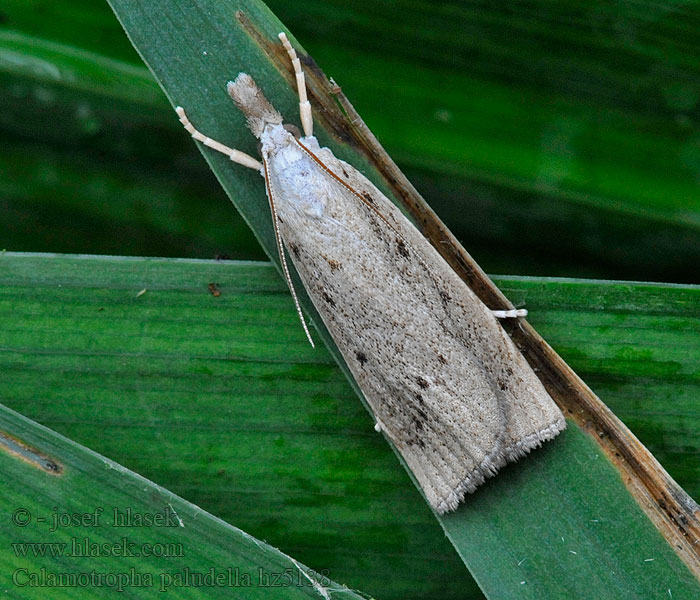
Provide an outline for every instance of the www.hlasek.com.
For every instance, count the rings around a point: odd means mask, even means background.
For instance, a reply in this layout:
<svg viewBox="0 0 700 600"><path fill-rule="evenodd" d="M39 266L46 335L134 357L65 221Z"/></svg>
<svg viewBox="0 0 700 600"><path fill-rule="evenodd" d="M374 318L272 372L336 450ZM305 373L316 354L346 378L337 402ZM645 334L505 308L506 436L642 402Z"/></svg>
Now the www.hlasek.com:
<svg viewBox="0 0 700 600"><path fill-rule="evenodd" d="M185 556L183 544L174 542L166 543L137 543L124 536L116 542L95 542L86 537L79 539L74 537L68 542L14 542L10 544L15 557L30 558L46 557L51 558L110 557L181 557Z"/></svg>

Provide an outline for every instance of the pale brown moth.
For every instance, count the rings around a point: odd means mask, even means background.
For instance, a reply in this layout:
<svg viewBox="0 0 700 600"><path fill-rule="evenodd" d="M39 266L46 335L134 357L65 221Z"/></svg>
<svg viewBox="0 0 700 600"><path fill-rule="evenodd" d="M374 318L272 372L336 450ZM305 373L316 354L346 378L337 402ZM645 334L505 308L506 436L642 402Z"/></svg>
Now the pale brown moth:
<svg viewBox="0 0 700 600"><path fill-rule="evenodd" d="M226 89L247 120L248 127L261 142L262 162L197 132L180 106L176 110L185 128L197 140L242 165L258 170L264 178L281 264L308 339L313 344L289 276L285 253L286 248L310 297L375 415L376 427L392 441L415 476L432 507L440 513L456 509L461 499L508 462L516 460L566 428L562 413L500 324L498 318L520 318L526 311L491 311L482 303L408 219L363 174L319 145L313 134L312 115L300 62L283 32L279 36L292 61L297 80L304 137L295 136L249 75L241 73Z"/></svg>

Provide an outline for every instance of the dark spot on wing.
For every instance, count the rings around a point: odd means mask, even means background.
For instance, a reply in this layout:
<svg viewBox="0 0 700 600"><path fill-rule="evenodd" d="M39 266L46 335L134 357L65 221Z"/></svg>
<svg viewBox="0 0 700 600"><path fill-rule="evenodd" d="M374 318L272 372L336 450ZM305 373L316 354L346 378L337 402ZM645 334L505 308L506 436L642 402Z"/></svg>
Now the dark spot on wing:
<svg viewBox="0 0 700 600"><path fill-rule="evenodd" d="M413 424L416 431L423 431L424 429L424 422L418 418L414 416L413 415L412 420Z"/></svg>
<svg viewBox="0 0 700 600"><path fill-rule="evenodd" d="M390 243L390 238L387 238L386 233L386 227L384 223L380 221L378 217L369 219L369 224L378 239L384 240L388 247Z"/></svg>
<svg viewBox="0 0 700 600"><path fill-rule="evenodd" d="M333 259L327 259L327 261L331 269L331 271L335 271L340 269L341 267L341 263Z"/></svg>
<svg viewBox="0 0 700 600"><path fill-rule="evenodd" d="M342 172L345 178L348 178L349 176L345 169L342 166L341 168Z"/></svg>
<svg viewBox="0 0 700 600"><path fill-rule="evenodd" d="M413 446L417 446L422 449L426 448L425 447L425 443L421 436L417 435L408 440L408 444ZM422 424L414 416L413 423L415 431L418 432L422 431Z"/></svg>
<svg viewBox="0 0 700 600"><path fill-rule="evenodd" d="M449 293L443 290L440 290L439 293L442 303L445 305L450 302L452 298Z"/></svg>
<svg viewBox="0 0 700 600"><path fill-rule="evenodd" d="M428 381L422 377L418 377L417 380L418 385L423 389L428 389L429 385Z"/></svg>
<svg viewBox="0 0 700 600"><path fill-rule="evenodd" d="M294 256L299 259L300 254L300 250L299 246L295 243L291 242L293 243L289 243L289 248Z"/></svg>
<svg viewBox="0 0 700 600"><path fill-rule="evenodd" d="M440 363L444 364L442 365L447 365L448 363L447 359L442 355L438 353L437 357Z"/></svg>
<svg viewBox="0 0 700 600"><path fill-rule="evenodd" d="M322 296L325 301L332 307L335 308L336 304L332 297L325 291L322 291Z"/></svg>
<svg viewBox="0 0 700 600"><path fill-rule="evenodd" d="M410 255L405 243L402 239L398 238L397 237L396 243L397 241L397 250L398 254L399 254L405 258L408 258Z"/></svg>
<svg viewBox="0 0 700 600"><path fill-rule="evenodd" d="M367 356L366 356L363 352L360 351L356 352L356 358L362 367L363 366L368 360Z"/></svg>
<svg viewBox="0 0 700 600"><path fill-rule="evenodd" d="M373 197L367 192L362 192L362 196L369 204L374 205L375 203L375 201Z"/></svg>

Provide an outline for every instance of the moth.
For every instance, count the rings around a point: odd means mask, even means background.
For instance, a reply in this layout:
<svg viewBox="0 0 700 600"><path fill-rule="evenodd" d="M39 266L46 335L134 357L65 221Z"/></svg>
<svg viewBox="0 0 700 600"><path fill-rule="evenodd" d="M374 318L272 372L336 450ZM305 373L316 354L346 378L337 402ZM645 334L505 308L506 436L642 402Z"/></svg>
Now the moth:
<svg viewBox="0 0 700 600"><path fill-rule="evenodd" d="M191 125L182 106L176 108L180 121L195 140L230 157L233 162L258 170L263 176L282 268L307 337L312 341L291 280L286 258L287 251L309 295L372 410L377 429L391 440L416 478L432 507L439 513L455 510L463 499L508 462L519 458L566 428L565 418L497 319L522 317L525 311L491 311L474 294L419 231L362 173L321 146L313 135L313 120L300 61L284 33L278 35L292 62L297 82L303 137L286 124L249 75L241 72L227 87L228 93L246 117L249 129L261 141L261 161L205 136Z"/></svg>

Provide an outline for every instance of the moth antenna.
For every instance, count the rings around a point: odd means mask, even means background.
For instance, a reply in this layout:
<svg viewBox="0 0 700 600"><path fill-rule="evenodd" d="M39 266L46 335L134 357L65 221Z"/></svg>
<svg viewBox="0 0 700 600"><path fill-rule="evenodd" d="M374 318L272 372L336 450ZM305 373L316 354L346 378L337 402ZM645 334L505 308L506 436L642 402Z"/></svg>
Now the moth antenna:
<svg viewBox="0 0 700 600"><path fill-rule="evenodd" d="M525 309L512 309L508 310L493 310L491 311L494 316L501 319L510 318L525 317L528 315L528 311Z"/></svg>
<svg viewBox="0 0 700 600"><path fill-rule="evenodd" d="M234 162L258 171L262 169L263 165L253 157L243 152L231 148L205 135L195 128L189 120L183 108L178 105L175 109L180 121L184 127L191 135L195 140L199 141L206 146L226 155Z"/></svg>
<svg viewBox="0 0 700 600"><path fill-rule="evenodd" d="M300 116L304 133L307 138L313 135L313 120L311 110L311 106L307 96L304 73L301 67L301 64L295 50L291 45L285 33L281 31L278 36L292 63L296 78L299 98Z"/></svg>
<svg viewBox="0 0 700 600"><path fill-rule="evenodd" d="M263 165L266 187L271 213L275 240L283 271L284 275L286 281L295 305L296 310L307 338L312 348L316 348L301 309L300 305L290 274L286 260L284 249L278 225L279 221L274 201L272 189L269 183L269 178L267 168L267 163L263 157Z"/></svg>

